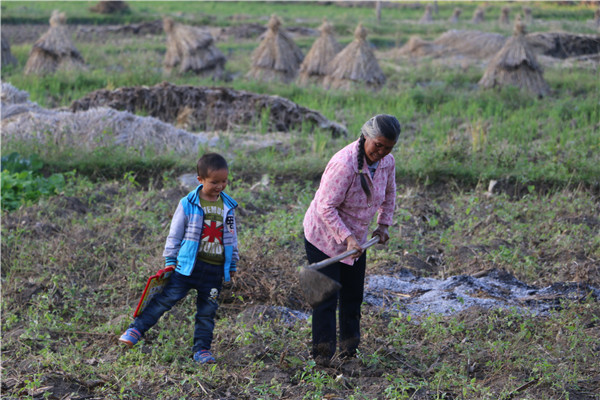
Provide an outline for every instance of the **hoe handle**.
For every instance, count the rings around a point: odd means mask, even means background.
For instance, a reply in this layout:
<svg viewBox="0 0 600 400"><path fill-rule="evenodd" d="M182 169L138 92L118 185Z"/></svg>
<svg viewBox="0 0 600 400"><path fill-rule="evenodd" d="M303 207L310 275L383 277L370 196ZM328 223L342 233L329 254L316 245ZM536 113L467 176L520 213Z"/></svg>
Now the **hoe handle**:
<svg viewBox="0 0 600 400"><path fill-rule="evenodd" d="M306 268L315 269L319 269L332 264L340 261L348 257L353 255L359 251L355 249L352 249L338 255L321 261L316 263L311 264ZM380 237L376 235L364 244L361 248L364 250L379 242L380 241Z"/></svg>

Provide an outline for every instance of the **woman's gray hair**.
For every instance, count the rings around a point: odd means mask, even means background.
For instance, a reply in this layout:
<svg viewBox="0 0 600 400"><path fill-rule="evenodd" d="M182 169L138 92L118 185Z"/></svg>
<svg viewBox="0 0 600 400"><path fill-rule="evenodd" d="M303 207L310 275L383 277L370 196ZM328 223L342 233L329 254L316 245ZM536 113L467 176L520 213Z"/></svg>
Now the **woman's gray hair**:
<svg viewBox="0 0 600 400"><path fill-rule="evenodd" d="M364 137L373 139L382 136L389 140L396 142L400 134L401 130L400 124L396 117L386 114L379 114L366 121L361 129L361 133Z"/></svg>
<svg viewBox="0 0 600 400"><path fill-rule="evenodd" d="M366 138L374 139L380 137L384 137L390 141L397 142L401 129L399 121L393 116L385 114L379 114L368 120L361 128L361 134L358 143L357 161L358 167L358 172L362 189L366 195L368 203L371 203L372 195L363 172L363 164L365 155L364 146Z"/></svg>

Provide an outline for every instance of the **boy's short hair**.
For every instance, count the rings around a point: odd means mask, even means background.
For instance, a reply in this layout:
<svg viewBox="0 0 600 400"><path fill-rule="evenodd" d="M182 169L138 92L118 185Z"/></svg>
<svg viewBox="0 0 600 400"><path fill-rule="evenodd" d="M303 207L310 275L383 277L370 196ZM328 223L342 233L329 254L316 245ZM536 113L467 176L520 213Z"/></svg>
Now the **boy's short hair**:
<svg viewBox="0 0 600 400"><path fill-rule="evenodd" d="M219 154L215 153L206 153L198 160L197 165L197 172L198 176L202 178L206 178L209 172L222 169L228 169L228 164L224 157Z"/></svg>

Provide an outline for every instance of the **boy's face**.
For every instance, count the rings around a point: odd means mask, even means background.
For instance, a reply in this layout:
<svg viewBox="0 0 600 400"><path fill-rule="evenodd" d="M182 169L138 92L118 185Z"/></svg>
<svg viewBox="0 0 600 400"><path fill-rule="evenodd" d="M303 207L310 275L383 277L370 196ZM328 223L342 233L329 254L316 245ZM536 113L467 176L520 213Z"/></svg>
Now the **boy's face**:
<svg viewBox="0 0 600 400"><path fill-rule="evenodd" d="M228 169L220 169L216 170L209 170L206 177L197 177L199 183L203 184L203 188L200 192L200 197L206 200L211 201L216 201L221 193L227 185L228 181Z"/></svg>

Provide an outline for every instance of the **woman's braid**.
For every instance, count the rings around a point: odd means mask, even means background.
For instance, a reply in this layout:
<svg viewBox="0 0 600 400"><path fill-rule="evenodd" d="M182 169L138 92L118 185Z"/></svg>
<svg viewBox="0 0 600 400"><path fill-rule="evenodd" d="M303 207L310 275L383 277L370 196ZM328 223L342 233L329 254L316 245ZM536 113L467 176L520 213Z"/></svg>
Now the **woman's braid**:
<svg viewBox="0 0 600 400"><path fill-rule="evenodd" d="M367 181L364 175L363 168L365 154L364 153L365 136L361 133L358 143L358 153L357 157L359 174L360 176L360 180L361 186L366 195L369 203L371 201L371 192L368 185Z"/></svg>

